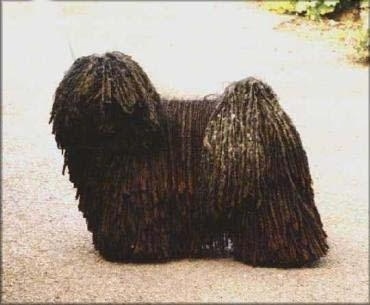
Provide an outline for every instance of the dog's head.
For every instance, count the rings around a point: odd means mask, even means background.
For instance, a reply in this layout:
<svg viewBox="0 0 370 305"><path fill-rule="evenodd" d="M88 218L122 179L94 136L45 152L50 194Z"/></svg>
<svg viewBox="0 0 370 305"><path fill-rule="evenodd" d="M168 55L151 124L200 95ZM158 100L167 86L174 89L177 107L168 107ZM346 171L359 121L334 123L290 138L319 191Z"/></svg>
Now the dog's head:
<svg viewBox="0 0 370 305"><path fill-rule="evenodd" d="M138 151L151 149L160 138L162 113L159 96L143 69L130 57L120 52L112 52L101 55L92 55L78 58L64 76L55 93L55 98L51 114L50 122L53 122L53 132L59 147L63 149L72 146L110 147L130 151Z"/></svg>

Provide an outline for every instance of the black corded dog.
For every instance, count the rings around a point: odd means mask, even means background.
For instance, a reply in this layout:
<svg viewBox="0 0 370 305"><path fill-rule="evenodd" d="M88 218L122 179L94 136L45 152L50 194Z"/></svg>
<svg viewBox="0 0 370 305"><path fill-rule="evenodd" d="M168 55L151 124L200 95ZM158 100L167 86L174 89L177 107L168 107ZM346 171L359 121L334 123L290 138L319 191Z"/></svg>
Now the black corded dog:
<svg viewBox="0 0 370 305"><path fill-rule="evenodd" d="M276 96L268 85L251 77L228 86L222 95L210 100L162 100L141 67L128 56L116 51L100 56L93 55L77 59L56 90L55 99L50 119L58 146L64 153L65 165L69 170L70 179L76 188L79 207L87 221L88 229L92 232L95 247L107 260L148 262L188 257L221 256L227 255L230 248L235 259L254 265L281 266L300 266L312 262L325 255L327 251L326 236L315 204L307 158L298 134L289 118L280 107Z"/></svg>

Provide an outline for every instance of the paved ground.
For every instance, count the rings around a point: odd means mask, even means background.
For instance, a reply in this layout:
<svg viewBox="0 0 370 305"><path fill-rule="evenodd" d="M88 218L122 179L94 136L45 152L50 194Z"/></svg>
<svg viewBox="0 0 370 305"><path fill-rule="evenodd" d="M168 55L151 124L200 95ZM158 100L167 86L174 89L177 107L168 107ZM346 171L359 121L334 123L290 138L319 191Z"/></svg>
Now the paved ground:
<svg viewBox="0 0 370 305"><path fill-rule="evenodd" d="M127 302L134 301L261 302L368 302L368 100L367 69L346 65L338 52L323 42L301 40L295 33L278 32L273 28L288 17L276 16L255 8L252 3L195 2L85 3L31 2L4 2L3 37L3 239L2 243L3 265L3 302ZM74 57L107 50L119 50L132 55L144 68L160 92L169 95L201 95L222 91L228 82L252 75L265 79L279 94L283 106L297 125L308 153L316 194L316 201L328 234L331 248L329 254L316 268L284 270L252 267L229 260L185 260L163 264L142 265L109 263L102 260L93 249L90 236L74 199L74 191L66 176L61 175L62 157L55 144L47 124L54 90Z"/></svg>

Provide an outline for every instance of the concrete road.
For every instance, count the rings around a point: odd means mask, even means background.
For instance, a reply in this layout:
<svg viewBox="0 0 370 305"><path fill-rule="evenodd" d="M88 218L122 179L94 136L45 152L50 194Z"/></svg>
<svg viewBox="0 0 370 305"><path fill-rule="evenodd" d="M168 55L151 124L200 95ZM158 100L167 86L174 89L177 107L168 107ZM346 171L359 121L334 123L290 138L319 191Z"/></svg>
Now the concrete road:
<svg viewBox="0 0 370 305"><path fill-rule="evenodd" d="M279 32L273 28L288 17L277 16L256 8L253 3L239 2L91 2L87 3L30 1L30 2L3 2L3 103L2 107L3 133L3 197L2 214L3 302L191 302L368 302L368 69L348 65L337 51L325 42L303 40L293 33ZM254 268L228 259L216 260L184 260L162 264L139 265L110 263L101 259L94 249L82 215L78 212L73 189L66 176L61 175L62 157L55 144L48 121L55 89L75 57L116 49L132 55L149 75L158 91L164 95L199 96L211 93L220 93L229 82L248 76L256 76L268 82L280 96L282 105L297 126L308 154L318 207L329 237L330 253L315 268L295 269Z"/></svg>

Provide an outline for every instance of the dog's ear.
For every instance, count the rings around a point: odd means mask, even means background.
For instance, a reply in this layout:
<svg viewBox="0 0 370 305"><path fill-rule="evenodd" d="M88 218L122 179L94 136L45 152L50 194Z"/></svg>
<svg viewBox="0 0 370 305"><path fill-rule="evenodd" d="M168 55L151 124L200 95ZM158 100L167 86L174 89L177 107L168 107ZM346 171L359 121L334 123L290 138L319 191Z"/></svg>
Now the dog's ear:
<svg viewBox="0 0 370 305"><path fill-rule="evenodd" d="M161 126L161 108L159 96L146 74L138 64L127 55L117 52L111 52L102 56L94 55L78 58L66 74L56 90L50 121L53 122L53 132L59 147L64 148L71 146L86 146L112 148L137 153L142 150L150 150L158 144Z"/></svg>
<svg viewBox="0 0 370 305"><path fill-rule="evenodd" d="M320 217L315 206L307 158L298 133L290 119L279 105L276 95L268 85L254 78L248 78L228 86L221 97L219 104L211 117L205 132L203 160L204 171L203 188L208 202L207 207L215 216L231 210L230 223L235 256L240 260L254 264L298 264L316 259L326 253L327 247Z"/></svg>

